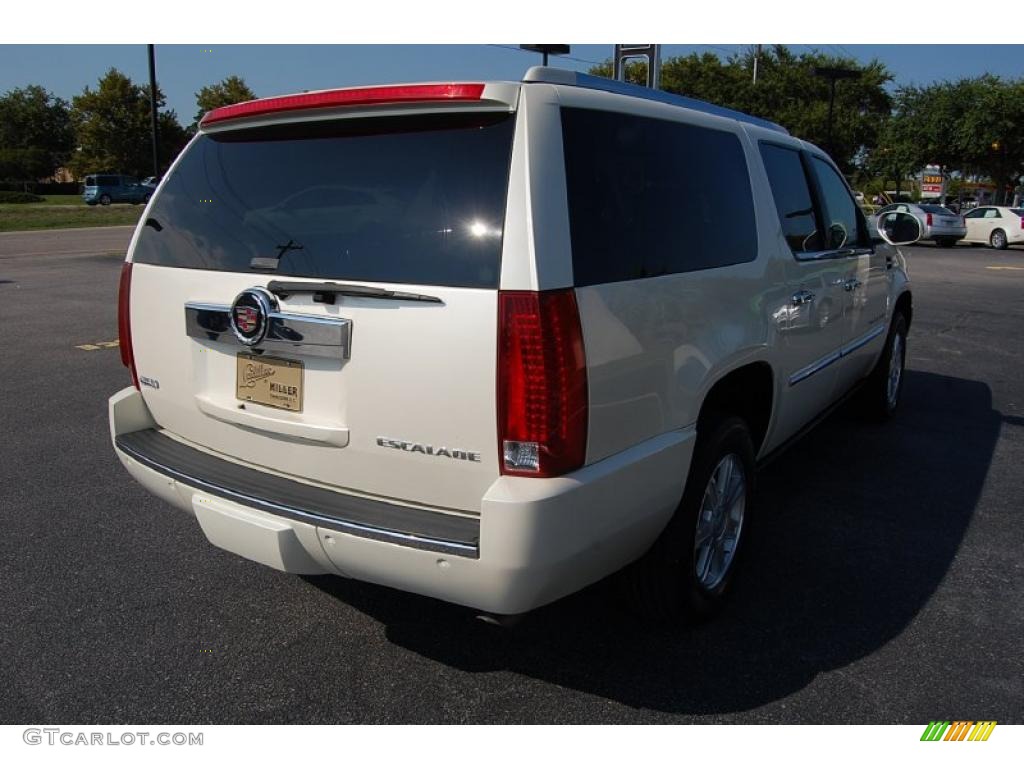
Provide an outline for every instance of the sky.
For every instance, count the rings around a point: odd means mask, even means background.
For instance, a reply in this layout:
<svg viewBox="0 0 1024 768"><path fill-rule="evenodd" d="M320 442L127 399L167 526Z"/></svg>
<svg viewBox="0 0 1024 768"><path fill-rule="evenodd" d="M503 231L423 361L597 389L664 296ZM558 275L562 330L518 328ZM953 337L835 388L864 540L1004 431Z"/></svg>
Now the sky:
<svg viewBox="0 0 1024 768"><path fill-rule="evenodd" d="M539 54L521 51L514 46L481 45L157 45L156 60L158 82L167 99L167 108L175 110L181 123L188 124L196 113L195 92L232 74L241 75L256 94L263 96L334 87L431 80L520 79L528 67L541 62ZM0 50L0 92L37 83L68 101L87 85L93 86L110 67L116 67L141 84L149 81L145 45L1 45ZM988 72L1010 78L1024 77L1024 45L808 45L791 45L797 53L814 49L836 55L849 55L864 63L876 58L886 64L895 77L896 84L925 84L940 80L975 76ZM552 66L583 70L611 56L613 44L603 45L573 45L569 57L552 57ZM747 47L739 45L663 45L663 58L708 50L724 58Z"/></svg>

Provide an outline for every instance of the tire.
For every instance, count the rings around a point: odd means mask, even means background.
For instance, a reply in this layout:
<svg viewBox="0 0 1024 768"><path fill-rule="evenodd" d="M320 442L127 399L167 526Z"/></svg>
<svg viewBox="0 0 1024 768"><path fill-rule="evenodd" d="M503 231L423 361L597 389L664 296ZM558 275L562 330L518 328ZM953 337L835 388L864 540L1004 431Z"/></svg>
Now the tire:
<svg viewBox="0 0 1024 768"><path fill-rule="evenodd" d="M102 205L107 206L111 204L111 198L108 194L103 194L99 199L99 203Z"/></svg>
<svg viewBox="0 0 1024 768"><path fill-rule="evenodd" d="M991 247L997 250L1005 250L1008 246L1008 240L1005 232L1001 229L996 229L991 234L989 243L990 242Z"/></svg>
<svg viewBox="0 0 1024 768"><path fill-rule="evenodd" d="M746 422L736 417L727 416L708 420L707 427L698 427L698 439L682 499L671 520L649 552L634 565L630 581L634 605L648 619L660 624L695 624L711 617L722 608L730 592L750 529L750 511L755 475L755 456L753 444ZM714 503L716 483L724 483L733 502L720 507ZM702 545L698 540L698 530L712 537Z"/></svg>
<svg viewBox="0 0 1024 768"><path fill-rule="evenodd" d="M870 416L883 421L892 418L898 409L903 390L906 353L907 323L902 312L894 315L883 351L865 385L863 401Z"/></svg>

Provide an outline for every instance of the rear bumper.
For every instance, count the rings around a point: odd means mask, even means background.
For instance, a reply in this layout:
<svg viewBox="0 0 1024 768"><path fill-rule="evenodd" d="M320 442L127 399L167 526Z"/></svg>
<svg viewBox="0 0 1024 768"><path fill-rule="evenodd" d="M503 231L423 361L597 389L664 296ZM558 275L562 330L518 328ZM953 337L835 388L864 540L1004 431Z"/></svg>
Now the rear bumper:
<svg viewBox="0 0 1024 768"><path fill-rule="evenodd" d="M615 571L644 553L667 523L680 499L696 436L692 429L665 434L562 478L540 479L501 477L486 491L478 517L366 498L303 483L215 456L160 432L137 389L126 388L109 399L110 425L115 451L129 473L145 487L173 505L195 515L208 539L219 547L280 570L299 573L333 573L433 597L498 614L518 614L563 597Z"/></svg>
<svg viewBox="0 0 1024 768"><path fill-rule="evenodd" d="M940 239L963 239L966 235L966 228L962 227L949 227L933 226L925 228L925 235L921 238L926 240L939 238Z"/></svg>

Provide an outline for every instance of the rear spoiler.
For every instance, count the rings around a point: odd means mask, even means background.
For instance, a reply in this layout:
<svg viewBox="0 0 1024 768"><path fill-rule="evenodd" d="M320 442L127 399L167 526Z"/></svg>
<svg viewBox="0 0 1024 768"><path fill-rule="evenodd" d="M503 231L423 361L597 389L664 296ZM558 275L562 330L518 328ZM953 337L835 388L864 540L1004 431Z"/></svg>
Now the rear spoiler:
<svg viewBox="0 0 1024 768"><path fill-rule="evenodd" d="M205 128L229 121L257 118L310 110L332 110L354 107L381 107L403 105L459 105L478 104L483 107L498 106L509 109L514 107L516 94L507 84L459 83L435 83L430 84L396 85L351 88L317 91L251 100L210 110L202 119L200 127Z"/></svg>

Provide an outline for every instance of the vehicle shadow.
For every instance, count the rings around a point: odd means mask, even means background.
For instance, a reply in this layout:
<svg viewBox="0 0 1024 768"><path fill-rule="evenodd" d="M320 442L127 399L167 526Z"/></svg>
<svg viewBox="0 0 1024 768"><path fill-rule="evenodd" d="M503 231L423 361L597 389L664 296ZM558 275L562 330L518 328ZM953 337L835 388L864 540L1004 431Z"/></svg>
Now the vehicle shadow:
<svg viewBox="0 0 1024 768"><path fill-rule="evenodd" d="M389 641L423 656L471 673L506 670L633 706L674 713L713 714L743 711L784 697L806 686L821 671L840 668L878 649L903 631L943 580L971 520L999 434L1002 416L992 409L990 388L981 382L907 370L902 411L889 425L865 423L855 403L843 407L761 473L756 508L760 515L744 571L731 603L717 620L696 629L672 632L650 628L623 607L613 578L529 615L519 626L503 630L468 620L464 609L383 588L333 577L312 577L308 581L384 624Z"/></svg>

